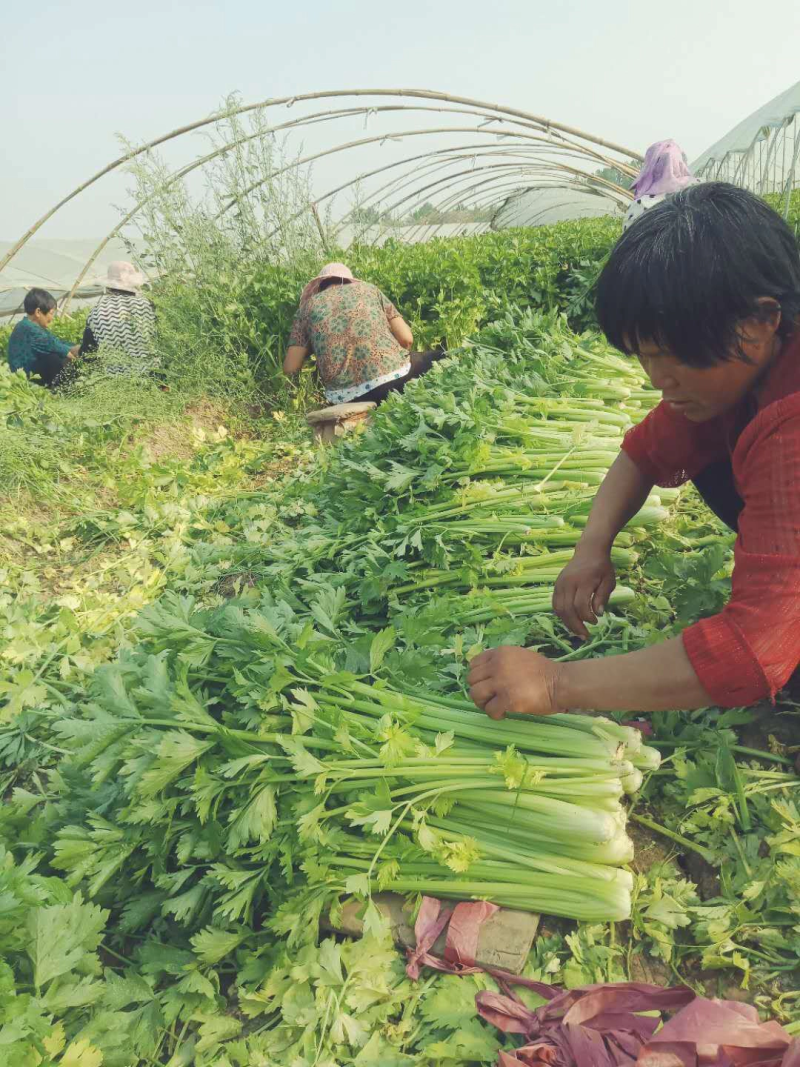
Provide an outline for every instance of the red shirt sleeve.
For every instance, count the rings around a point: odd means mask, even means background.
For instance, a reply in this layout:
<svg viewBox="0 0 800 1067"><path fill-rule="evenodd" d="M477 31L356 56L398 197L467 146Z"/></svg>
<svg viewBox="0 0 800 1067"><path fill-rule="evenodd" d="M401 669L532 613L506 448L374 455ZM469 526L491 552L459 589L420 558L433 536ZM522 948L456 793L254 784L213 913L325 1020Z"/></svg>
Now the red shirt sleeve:
<svg viewBox="0 0 800 1067"><path fill-rule="evenodd" d="M684 645L697 675L714 702L722 706L744 706L775 695L800 663L800 394L793 394L761 411L740 436L733 455L733 473L745 504L740 517L730 603L719 615L700 621L683 632Z"/></svg>
<svg viewBox="0 0 800 1067"><path fill-rule="evenodd" d="M720 418L703 423L693 423L662 401L645 419L627 433L623 441L622 448L648 478L655 484L665 487L676 487L690 480L711 463L724 457L728 453L726 425Z"/></svg>

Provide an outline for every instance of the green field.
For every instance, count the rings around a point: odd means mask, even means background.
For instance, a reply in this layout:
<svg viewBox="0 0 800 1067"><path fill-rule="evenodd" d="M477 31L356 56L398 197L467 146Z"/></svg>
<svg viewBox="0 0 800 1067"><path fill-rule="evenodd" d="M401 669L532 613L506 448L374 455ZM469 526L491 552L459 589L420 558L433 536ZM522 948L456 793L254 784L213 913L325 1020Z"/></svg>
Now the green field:
<svg viewBox="0 0 800 1067"><path fill-rule="evenodd" d="M713 523L689 490L656 492L617 540L618 600L581 647L549 611L550 592L623 433L656 401L637 368L592 331L591 283L619 225L593 221L402 247L362 248L347 256L356 274L378 284L409 319L420 347L444 342L452 356L381 408L367 431L324 453L314 449L302 415L318 394L310 372L296 390L280 384L278 368L299 290L316 263L254 268L202 290L168 278L155 294L170 392L93 373L68 394L49 394L0 368L0 771L5 799L0 814L0 1045L8 1067L313 1067L452 1067L496 1062L498 1050L521 1043L476 1020L474 994L497 986L489 975L408 977L371 900L377 890L488 899L545 916L524 973L540 981L572 986L633 979L747 1000L800 1034L800 823L793 747L798 710L788 697L775 707L654 714L650 737L625 724L566 717L547 723L491 722L464 701L469 658L497 644L528 644L554 658L617 654L660 640L721 607L729 593L732 538ZM355 942L318 932L353 897L363 905L367 934ZM78 318L59 322L61 335L78 339Z"/></svg>

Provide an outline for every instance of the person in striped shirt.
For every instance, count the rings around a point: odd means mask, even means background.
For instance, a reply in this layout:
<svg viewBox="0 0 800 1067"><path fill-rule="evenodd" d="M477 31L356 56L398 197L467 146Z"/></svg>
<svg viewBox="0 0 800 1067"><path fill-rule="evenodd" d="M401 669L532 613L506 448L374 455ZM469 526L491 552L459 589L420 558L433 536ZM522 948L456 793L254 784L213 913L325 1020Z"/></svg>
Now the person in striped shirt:
<svg viewBox="0 0 800 1067"><path fill-rule="evenodd" d="M109 357L103 366L106 373L136 376L156 370L160 363L156 350L156 316L152 303L139 293L145 278L130 262L118 261L109 265L104 295L89 313L81 347L81 355L107 352Z"/></svg>

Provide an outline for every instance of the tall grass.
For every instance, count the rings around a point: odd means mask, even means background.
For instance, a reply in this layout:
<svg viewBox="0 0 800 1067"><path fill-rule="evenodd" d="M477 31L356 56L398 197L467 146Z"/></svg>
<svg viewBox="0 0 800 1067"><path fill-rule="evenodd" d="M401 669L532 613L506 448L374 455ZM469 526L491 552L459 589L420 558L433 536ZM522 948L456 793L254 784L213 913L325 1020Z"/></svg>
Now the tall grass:
<svg viewBox="0 0 800 1067"><path fill-rule="evenodd" d="M587 278L618 235L619 223L608 218L409 245L391 238L382 249L363 244L344 251L334 246L330 216L319 218L312 212L312 175L269 130L266 116L259 111L245 117L234 114L232 97L208 136L209 152L225 150L202 170L202 188L191 177L176 181L162 159L154 152L140 157L132 166L135 196L143 206L138 222L146 267L158 278L153 290L159 321L160 346L169 375L181 388L234 399L302 406L309 397L320 395L312 373L301 375L299 388L287 385L280 368L301 288L325 260L344 258L358 276L379 286L411 323L418 349L442 345L452 349L509 305L573 309L573 325L593 325L593 310L579 271L587 271Z"/></svg>
<svg viewBox="0 0 800 1067"><path fill-rule="evenodd" d="M301 286L325 259L325 220L317 221L308 206L313 199L309 172L291 168L293 160L267 130L267 120L259 111L243 118L226 109L208 137L210 152L229 147L203 170L203 187L199 196L184 180L174 181L164 162L155 152L138 158L132 169L135 198L144 205L138 220L145 266L157 279L152 291L159 322L159 346L169 377L185 391L211 394L239 401L280 394L287 386L281 374L282 346ZM251 314L254 303L266 299L276 310L269 324Z"/></svg>

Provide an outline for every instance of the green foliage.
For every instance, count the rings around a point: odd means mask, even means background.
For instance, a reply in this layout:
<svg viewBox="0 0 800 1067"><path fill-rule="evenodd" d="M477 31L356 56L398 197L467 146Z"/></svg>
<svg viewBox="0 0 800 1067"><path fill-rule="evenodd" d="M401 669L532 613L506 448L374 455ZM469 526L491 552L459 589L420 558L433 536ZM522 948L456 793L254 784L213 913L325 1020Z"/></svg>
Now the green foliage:
<svg viewBox="0 0 800 1067"><path fill-rule="evenodd" d="M288 287L297 295L295 280L313 270L321 260L325 221L320 219L321 233L308 206L313 198L307 182L292 165L281 144L269 133L266 113L259 111L240 117L226 103L210 137L210 151L227 148L205 168L207 194L198 201L181 181L173 181L169 166L153 152L131 164L137 196L144 207L137 220L145 250L143 260L158 279L151 291L158 317L159 346L167 372L180 390L248 403L258 399L258 392L274 398L286 388L281 376L282 351L274 343L275 324L258 322L249 297L255 279L257 292L275 303L278 322L282 321L281 294ZM263 287L259 282L262 270L269 276Z"/></svg>
<svg viewBox="0 0 800 1067"><path fill-rule="evenodd" d="M0 483L6 493L16 489L34 490L42 498L57 496L63 486L69 485L65 492L74 495L81 468L100 452L123 441L129 432L165 418L178 406L175 399L161 392L154 381L97 373L80 378L74 386L58 395L40 386L28 383L23 371L12 373L6 363L0 363Z"/></svg>
<svg viewBox="0 0 800 1067"><path fill-rule="evenodd" d="M796 778L789 768L773 763L767 750L765 762L734 756L737 738L732 727L752 719L753 712L737 709L691 716L658 715L656 736L672 750L673 771L652 778L644 794L669 828L703 847L712 860L701 889L667 863L653 868L641 879L635 935L649 944L649 951L677 967L700 954L703 968L734 975L741 985L759 994L767 1008L770 995L779 1001L784 977L791 978L800 956L796 919L798 912L798 813L794 799Z"/></svg>
<svg viewBox="0 0 800 1067"><path fill-rule="evenodd" d="M378 286L396 305L411 324L417 349L426 349L440 344L449 349L457 348L469 336L508 307L562 310L575 302L576 293L582 292L583 279L575 275L576 268L585 269L602 259L619 233L619 223L609 219L561 223L548 227L504 231L459 238L437 238L421 244L406 244L391 238L381 247L363 245L338 253L358 276ZM283 349L302 285L311 274L296 273L280 290L281 300L246 300L253 319L264 322L279 352ZM579 329L593 322L593 309L587 305L577 308L574 323ZM265 273L271 298L274 292L275 270Z"/></svg>
<svg viewBox="0 0 800 1067"><path fill-rule="evenodd" d="M597 176L618 185L624 189L629 189L635 179L630 175L621 171L615 167L604 167L597 171ZM639 169L640 164L634 160L630 160L629 165L636 173Z"/></svg>
<svg viewBox="0 0 800 1067"><path fill-rule="evenodd" d="M438 238L421 244L406 244L391 237L382 247L364 245L346 249L313 249L295 257L291 263L253 258L235 262L223 239L207 237L203 263L213 280L204 284L177 271L155 286L154 295L169 372L185 387L202 388L218 394L242 396L255 389L284 398L286 387L280 368L302 288L327 259L344 259L357 276L376 285L393 301L412 326L417 350L441 345L452 350L509 306L568 310L578 329L595 322L591 293L599 265L620 230L617 222L601 219L458 238ZM292 401L300 407L316 387L307 370Z"/></svg>
<svg viewBox="0 0 800 1067"><path fill-rule="evenodd" d="M0 844L0 898L4 902L0 934L3 955L0 964L0 1043L3 1047L4 1063L12 1067L26 1067L30 1064L58 1064L62 1067L99 1067L100 1063L114 1064L114 1056L104 1061L102 1052L81 1032L92 1017L99 1018L113 997L116 983L105 980L98 952L109 912L70 893L63 881L38 873L39 858L33 853L17 864L12 853ZM119 1026L134 1024L136 1013L117 1012L115 1017ZM157 1042L151 1039L146 1045L152 1050ZM137 1052L144 1050L140 1040L136 1041ZM130 1006L130 998L119 1006Z"/></svg>
<svg viewBox="0 0 800 1067"><path fill-rule="evenodd" d="M722 535L718 542L691 552L676 553L671 546L666 546L647 561L646 573L665 583L672 592L671 605L675 612L676 631L680 631L693 622L717 613L722 609L730 594L730 575L732 567L730 548L732 538Z"/></svg>
<svg viewBox="0 0 800 1067"><path fill-rule="evenodd" d="M503 321L490 334L500 352L477 346L467 361L439 368L383 409L368 433L317 459L309 474L247 492L245 476L256 476L265 447L216 434L184 462L149 461L140 454L108 466L116 475L114 506L84 510L68 531L75 547L125 545L139 591L111 606L79 586L50 604L14 573L21 596L4 602L6 643L0 654L12 667L2 742L8 784L19 788L0 820L0 835L21 853L46 850L49 870L62 877L65 895L80 890L92 907L112 912L104 940L122 980L135 983L144 1008L164 1023L141 1058L166 1063L173 1052L200 1066L224 1055L233 1063L289 1049L298 1062L321 1046L335 1063L431 1062L431 1048L442 1063L492 1062L499 1042L481 1023L466 1019L467 989L443 985L434 1009L404 976L398 955L369 941L340 948L312 944L317 916L346 892L363 892L364 879L332 861L336 833L375 854L357 826L388 832L383 792L351 798L352 823L344 829L323 813L336 805L313 793L327 767L313 743L329 730L357 752L373 744L390 766L414 751L415 740L399 716L367 728L343 717L329 699L371 671L390 680L406 658L412 685L457 689L470 639L448 627L434 650L413 614L388 605L388 593L424 561L425 538L415 539L419 500L434 506L455 500L461 491L445 470L480 460L491 421L513 414L520 383L551 392L569 363L584 367L574 338L558 320L527 318L522 331ZM87 1018L61 1013L66 1041L86 1040L112 1064L112 1027L97 1006ZM464 872L478 853L465 843L440 844L421 807L416 815L424 863L434 848L448 871ZM378 878L388 885L412 840L400 833L386 844ZM430 743L431 759L447 759L454 742L449 730L438 730ZM220 579L245 572L233 603L220 594ZM492 430L513 453L521 432L512 419L507 430ZM132 602L145 603L168 584L171 591L132 620ZM386 585L376 599L369 587L376 564ZM383 938L375 909L367 914L373 938ZM42 394L20 379L19 389L38 403ZM127 1020L116 1039L134 1047ZM62 398L43 394L53 418ZM401 622L394 627L379 617L386 610ZM320 693L320 671L335 689ZM582 948L587 968L597 954ZM466 546L474 561L484 553Z"/></svg>
<svg viewBox="0 0 800 1067"><path fill-rule="evenodd" d="M235 591L259 569L259 550L277 510L259 491L237 500L235 528L245 533L240 543L233 544L227 511L238 492L250 488L255 477L271 485L270 463L302 465L311 455L308 445L232 436L222 426L206 432L179 416L166 442L177 448L178 455L157 455L144 442L135 447L127 435L132 429L147 430L142 422L113 423L78 453L77 439L59 419L73 416L73 403L28 383L23 376L8 376L24 423L8 432L27 436L34 416L41 418L62 451L57 470L44 465L49 452L31 453L32 470L41 481L28 486L39 508L44 500L59 509L49 521L30 509L30 495L22 496L23 510L8 505L0 514L0 542L5 554L0 571L0 701L7 717L45 697L56 707L81 692L95 667L113 654L131 618L169 582L210 591L224 578L226 590ZM26 767L37 755L37 746L22 727L0 755L0 765ZM191 557L191 545L203 541L201 568ZM288 439L291 430L285 421L280 432Z"/></svg>
<svg viewBox="0 0 800 1067"><path fill-rule="evenodd" d="M0 1034L22 1067L131 1067L368 1066L448 1067L495 1062L502 1041L473 1017L474 994L495 984L486 976L409 981L369 895L393 883L404 864L441 865L450 885L481 860L476 839L445 842L437 825L452 817L452 800L419 801L400 827L390 777L411 753L447 767L459 748L452 728L433 729L418 748L422 697L446 712L462 691L470 655L497 642L529 643L557 657L615 653L660 639L698 615L716 611L727 591L729 539L701 521L691 497L671 516L668 492L621 535L615 560L636 593L622 615L609 611L580 650L554 621L545 598L534 611L502 597L521 588L548 589L624 430L654 402L635 369L594 334L575 335L555 309L576 289L574 259L538 279L554 310L543 314L503 252L522 232L496 236L490 288L487 259L465 257L463 290L450 243L443 243L441 277L417 249L357 250L385 289L419 286L418 333L435 338L434 304L452 308L452 334L490 320L466 342L462 358L439 365L379 410L367 431L315 456L288 414L272 420L283 441L196 431L184 456L173 459L134 445L136 406L106 399L55 396L7 373L0 402L9 431L55 438L64 486L78 498L75 509L48 522L5 514L0 623L2 785L0 893L10 912L0 927ZM632 924L549 924L528 960L528 977L571 985L633 978L638 961L656 961L713 994L742 982L781 1020L797 1020L798 828L795 781L780 755L738 751L736 730L750 712L711 710L655 716L656 741L670 757L635 803L712 861L713 886L668 858L638 873ZM280 345L296 299L281 267L246 276L246 307L269 299L276 312L243 316ZM362 898L367 937L360 941L317 940L318 919L352 894ZM518 790L528 770L519 750L502 749L495 773ZM371 755L383 780L345 781L344 765ZM348 705L368 696L381 711L371 722ZM609 723L587 745L615 744ZM293 469L287 479L276 481L272 463ZM527 310L505 309L511 291ZM564 525L536 527L552 512ZM38 499L50 472L29 487Z"/></svg>
<svg viewBox="0 0 800 1067"><path fill-rule="evenodd" d="M784 193L777 193L767 194L764 198L771 206L785 218L794 231L796 237L800 238L800 190L794 188L789 194L788 198Z"/></svg>

